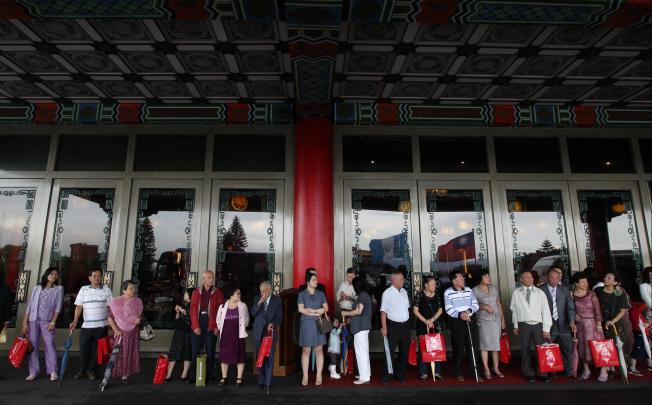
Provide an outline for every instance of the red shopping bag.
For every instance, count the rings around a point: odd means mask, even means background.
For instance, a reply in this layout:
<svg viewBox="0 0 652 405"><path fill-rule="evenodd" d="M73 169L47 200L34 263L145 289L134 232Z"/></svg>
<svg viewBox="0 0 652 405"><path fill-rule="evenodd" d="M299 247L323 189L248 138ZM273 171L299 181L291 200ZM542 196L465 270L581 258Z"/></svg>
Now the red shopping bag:
<svg viewBox="0 0 652 405"><path fill-rule="evenodd" d="M562 357L559 345L552 343L548 343L536 346L539 367L540 373L550 373L563 371L564 369Z"/></svg>
<svg viewBox="0 0 652 405"><path fill-rule="evenodd" d="M262 368L265 358L270 356L273 341L273 337L271 333L264 337L263 338L261 344L260 349L257 356L256 364L256 368Z"/></svg>
<svg viewBox="0 0 652 405"><path fill-rule="evenodd" d="M107 336L106 337L100 338L97 343L97 361L98 365L102 365L107 363L111 354L112 350L112 346L111 337Z"/></svg>
<svg viewBox="0 0 652 405"><path fill-rule="evenodd" d="M408 354L408 363L412 366L416 366L417 364L416 341L411 339Z"/></svg>
<svg viewBox="0 0 652 405"><path fill-rule="evenodd" d="M355 357L355 353L353 348L349 348L347 358L348 362L347 373L348 374L354 375L355 373L356 364Z"/></svg>
<svg viewBox="0 0 652 405"><path fill-rule="evenodd" d="M616 348L612 339L604 339L600 340L590 340L589 343L591 353L595 367L619 366L620 364L618 353Z"/></svg>
<svg viewBox="0 0 652 405"><path fill-rule="evenodd" d="M446 361L446 354L444 336L440 333L433 333L419 336L419 345L422 362L442 362Z"/></svg>
<svg viewBox="0 0 652 405"><path fill-rule="evenodd" d="M15 368L20 368L25 357L27 353L32 350L31 344L27 338L17 336L14 340L8 354L8 360L11 365Z"/></svg>
<svg viewBox="0 0 652 405"><path fill-rule="evenodd" d="M506 364L510 363L511 357L511 349L509 337L509 333L502 333L500 340L500 362Z"/></svg>
<svg viewBox="0 0 652 405"><path fill-rule="evenodd" d="M167 355L160 354L157 361L153 380L153 384L158 385L163 384L167 375L168 368L169 364L169 359Z"/></svg>

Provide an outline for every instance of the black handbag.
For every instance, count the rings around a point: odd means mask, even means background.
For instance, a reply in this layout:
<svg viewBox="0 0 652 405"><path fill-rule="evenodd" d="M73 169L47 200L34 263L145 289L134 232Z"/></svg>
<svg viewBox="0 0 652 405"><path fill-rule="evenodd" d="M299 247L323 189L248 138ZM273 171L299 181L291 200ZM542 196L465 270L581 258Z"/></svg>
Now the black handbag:
<svg viewBox="0 0 652 405"><path fill-rule="evenodd" d="M329 319L326 313L322 315L316 320L316 322L321 334L325 335L329 333L330 333L333 328L332 324Z"/></svg>

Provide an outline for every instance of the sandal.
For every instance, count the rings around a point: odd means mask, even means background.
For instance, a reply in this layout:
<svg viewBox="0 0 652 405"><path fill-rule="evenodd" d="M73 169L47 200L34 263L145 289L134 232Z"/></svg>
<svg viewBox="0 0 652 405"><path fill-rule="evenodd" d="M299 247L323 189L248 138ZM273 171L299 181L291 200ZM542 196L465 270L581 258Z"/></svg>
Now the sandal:
<svg viewBox="0 0 652 405"><path fill-rule="evenodd" d="M221 379L217 385L221 387L226 385L227 383L227 379L225 378L221 378Z"/></svg>
<svg viewBox="0 0 652 405"><path fill-rule="evenodd" d="M488 372L484 372L483 374L486 380L491 380L492 376L491 378L491 372L487 371Z"/></svg>
<svg viewBox="0 0 652 405"><path fill-rule="evenodd" d="M243 378L237 378L236 381L236 387L241 387L243 382Z"/></svg>
<svg viewBox="0 0 652 405"><path fill-rule="evenodd" d="M302 379L301 384L301 385L305 387L308 386L308 378L304 378L306 379Z"/></svg>
<svg viewBox="0 0 652 405"><path fill-rule="evenodd" d="M496 376L500 378L504 378L504 374L503 374L499 371L495 370L493 371Z"/></svg>
<svg viewBox="0 0 652 405"><path fill-rule="evenodd" d="M316 379L315 384L315 386L321 386L323 381L321 380L323 379L320 378Z"/></svg>

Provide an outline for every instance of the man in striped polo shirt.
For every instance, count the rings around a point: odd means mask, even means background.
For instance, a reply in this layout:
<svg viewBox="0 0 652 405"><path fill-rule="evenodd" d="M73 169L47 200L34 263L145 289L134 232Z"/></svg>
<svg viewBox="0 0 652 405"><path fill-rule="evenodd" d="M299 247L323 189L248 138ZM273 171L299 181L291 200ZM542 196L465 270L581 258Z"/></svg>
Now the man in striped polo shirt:
<svg viewBox="0 0 652 405"><path fill-rule="evenodd" d="M462 351L466 349L467 356L471 359L471 370L474 371L474 375L479 375L480 371L474 369L474 365L480 364L478 346L478 333L477 318L475 315L479 309L479 304L474 294L471 289L465 286L465 278L464 273L460 270L453 270L450 275L453 285L445 291L444 296L445 309L449 317L454 363L454 374L459 382L464 381L461 365L463 355ZM475 349L476 361L472 360L471 340L469 338L467 328L467 322L470 327L472 343ZM478 382L482 382L481 377Z"/></svg>
<svg viewBox="0 0 652 405"><path fill-rule="evenodd" d="M74 379L82 379L86 377L92 380L97 379L97 343L99 339L106 336L108 331L108 308L113 298L111 290L106 286L102 284L102 278L103 274L101 269L94 269L89 272L89 278L90 284L82 287L76 297L75 302L76 307L75 310L74 319L68 328L71 333L76 327L80 316L83 312L83 322L80 334L80 368Z"/></svg>

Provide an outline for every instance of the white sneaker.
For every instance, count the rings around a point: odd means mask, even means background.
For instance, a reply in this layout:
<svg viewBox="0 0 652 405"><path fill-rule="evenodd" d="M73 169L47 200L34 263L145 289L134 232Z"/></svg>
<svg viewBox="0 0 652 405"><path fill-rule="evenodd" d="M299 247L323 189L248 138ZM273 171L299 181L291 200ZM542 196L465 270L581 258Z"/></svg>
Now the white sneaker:
<svg viewBox="0 0 652 405"><path fill-rule="evenodd" d="M59 378L58 374L56 373L51 373L50 378L51 381L57 381Z"/></svg>
<svg viewBox="0 0 652 405"><path fill-rule="evenodd" d="M32 374L27 376L25 380L28 381L33 381L37 376Z"/></svg>
<svg viewBox="0 0 652 405"><path fill-rule="evenodd" d="M336 370L335 366L329 366L330 378L333 379L339 379L341 378L340 374L337 373Z"/></svg>
<svg viewBox="0 0 652 405"><path fill-rule="evenodd" d="M369 384L370 382L370 380L366 380L366 381L359 379L357 379L353 382L356 386L357 385Z"/></svg>

